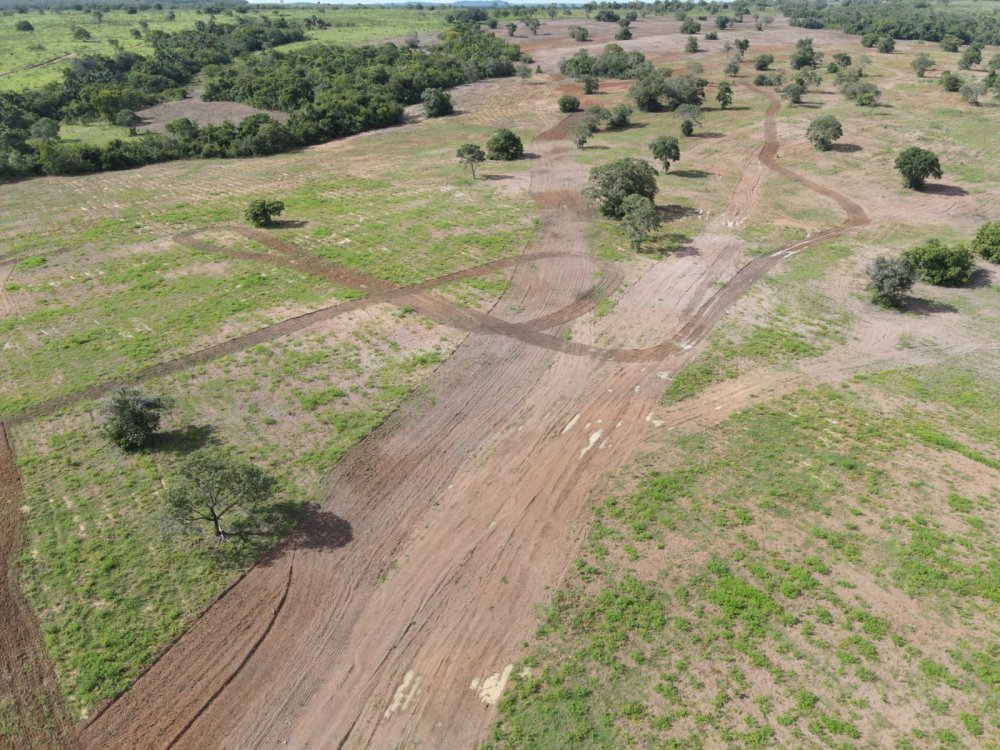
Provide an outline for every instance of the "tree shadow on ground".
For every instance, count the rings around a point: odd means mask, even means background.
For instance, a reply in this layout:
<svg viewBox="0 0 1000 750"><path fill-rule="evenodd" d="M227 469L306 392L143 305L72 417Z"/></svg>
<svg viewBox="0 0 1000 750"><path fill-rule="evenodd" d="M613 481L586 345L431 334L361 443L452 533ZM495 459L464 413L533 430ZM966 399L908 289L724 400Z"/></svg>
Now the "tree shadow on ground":
<svg viewBox="0 0 1000 750"><path fill-rule="evenodd" d="M157 433L151 447L153 452L185 454L218 442L214 428L209 425L189 425L182 428Z"/></svg>
<svg viewBox="0 0 1000 750"><path fill-rule="evenodd" d="M308 225L308 220L293 220L287 219L285 220L275 220L266 228L273 229L293 229L302 228Z"/></svg>
<svg viewBox="0 0 1000 750"><path fill-rule="evenodd" d="M704 132L694 133L689 137L696 138L719 138L723 137L724 133L713 131L708 132Z"/></svg>
<svg viewBox="0 0 1000 750"><path fill-rule="evenodd" d="M524 152L521 158L530 160L535 159L541 158L542 157L538 154L528 152Z"/></svg>
<svg viewBox="0 0 1000 750"><path fill-rule="evenodd" d="M514 179L511 175L497 174L491 174L489 175L480 175L479 179L490 181L498 181L510 179Z"/></svg>
<svg viewBox="0 0 1000 750"><path fill-rule="evenodd" d="M351 524L346 520L329 511L325 510L314 504L308 504L303 512L301 521L292 535L291 540L298 549L333 549L345 546L353 540L353 534Z"/></svg>
<svg viewBox="0 0 1000 750"><path fill-rule="evenodd" d="M907 297L901 304L900 309L905 312L921 316L926 316L939 313L957 313L959 309L952 305L933 300L911 297Z"/></svg>
<svg viewBox="0 0 1000 750"><path fill-rule="evenodd" d="M311 503L304 506L290 502L277 504L271 507L271 521L277 523L264 533L245 532L241 540L245 546L242 552L245 560L258 556L257 566L266 567L279 562L288 554L297 550L332 550L345 546L353 541L353 531L350 523L344 519ZM295 527L284 541L260 556L275 532L280 538L282 527L287 530L290 523Z"/></svg>
<svg viewBox="0 0 1000 750"><path fill-rule="evenodd" d="M680 170L676 170L668 171L667 174L683 178L694 178L692 179L704 178L711 175L709 172L698 169L682 169Z"/></svg>
<svg viewBox="0 0 1000 750"><path fill-rule="evenodd" d="M745 106L728 106L725 111L748 111L752 108Z"/></svg>
<svg viewBox="0 0 1000 750"><path fill-rule="evenodd" d="M699 214L697 209L685 206L673 204L674 205L660 206L656 207L662 221L672 221Z"/></svg>
<svg viewBox="0 0 1000 750"><path fill-rule="evenodd" d="M958 186L935 183L930 183L925 185L921 192L933 195L941 195L949 197L958 197L968 195L966 190Z"/></svg>
<svg viewBox="0 0 1000 750"><path fill-rule="evenodd" d="M981 267L974 270L969 280L964 286L964 288L987 288L993 286L993 280L991 270Z"/></svg>
<svg viewBox="0 0 1000 750"><path fill-rule="evenodd" d="M841 153L855 153L860 152L864 149L860 145L854 144L838 143L840 144L833 144L831 150Z"/></svg>
<svg viewBox="0 0 1000 750"><path fill-rule="evenodd" d="M821 108L824 104L821 102L806 102L802 101L795 105L797 107L809 109L814 109Z"/></svg>

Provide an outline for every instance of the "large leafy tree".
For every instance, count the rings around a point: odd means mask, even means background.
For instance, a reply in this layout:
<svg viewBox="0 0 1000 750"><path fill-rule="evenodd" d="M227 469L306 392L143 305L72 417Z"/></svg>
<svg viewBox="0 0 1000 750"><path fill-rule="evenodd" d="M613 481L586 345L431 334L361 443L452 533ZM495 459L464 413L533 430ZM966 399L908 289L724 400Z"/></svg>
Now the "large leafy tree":
<svg viewBox="0 0 1000 750"><path fill-rule="evenodd" d="M664 173L668 171L670 166L671 161L676 161L680 159L680 152L678 138L671 136L659 136L650 143L649 148L653 155L662 165Z"/></svg>
<svg viewBox="0 0 1000 750"><path fill-rule="evenodd" d="M916 270L912 262L906 257L890 257L880 254L864 270L869 280L867 288L873 302L886 307L897 307L901 304L903 296L911 289L916 279Z"/></svg>
<svg viewBox="0 0 1000 750"><path fill-rule="evenodd" d="M660 217L652 200L642 195L633 194L626 197L622 202L622 223L629 235L633 249L638 253L641 249L643 244L651 233L660 225Z"/></svg>
<svg viewBox="0 0 1000 750"><path fill-rule="evenodd" d="M974 265L971 251L963 245L948 246L937 239L932 239L908 250L903 254L913 265L920 280L927 283L942 286L957 286L967 283L971 276Z"/></svg>
<svg viewBox="0 0 1000 750"><path fill-rule="evenodd" d="M512 131L504 127L493 132L486 145L487 157L494 160L511 161L520 158L523 154L523 145L521 139Z"/></svg>
<svg viewBox="0 0 1000 750"><path fill-rule="evenodd" d="M895 160L895 168L900 172L905 187L918 190L923 188L928 177L940 178L943 173L938 157L931 151L918 147L909 147L900 153Z"/></svg>
<svg viewBox="0 0 1000 750"><path fill-rule="evenodd" d="M183 462L177 476L172 479L165 494L165 501L171 513L183 523L190 526L209 524L216 540L225 541L232 535L251 531L264 525L269 515L269 507L276 484L275 480L254 464L234 458L218 447L207 447L193 452Z"/></svg>
<svg viewBox="0 0 1000 750"><path fill-rule="evenodd" d="M985 259L994 263L1000 263L1000 220L982 224L978 230L972 243L972 250Z"/></svg>
<svg viewBox="0 0 1000 750"><path fill-rule="evenodd" d="M807 128L807 137L817 150L826 151L831 150L833 141L838 140L843 134L841 123L832 115L827 114L815 118Z"/></svg>
<svg viewBox="0 0 1000 750"><path fill-rule="evenodd" d="M657 170L645 161L633 158L624 158L591 169L588 183L584 190L584 194L599 204L600 210L604 215L615 218L621 218L623 214L623 201L630 195L639 195L652 200L658 189L656 182Z"/></svg>

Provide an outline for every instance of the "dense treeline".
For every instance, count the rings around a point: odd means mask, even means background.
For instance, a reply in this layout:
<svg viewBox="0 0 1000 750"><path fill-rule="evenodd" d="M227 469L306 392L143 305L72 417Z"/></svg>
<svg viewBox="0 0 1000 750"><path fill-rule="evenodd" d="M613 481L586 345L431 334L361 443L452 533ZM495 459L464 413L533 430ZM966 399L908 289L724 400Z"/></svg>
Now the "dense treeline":
<svg viewBox="0 0 1000 750"><path fill-rule="evenodd" d="M122 52L113 57L97 56L75 59L62 82L21 92L0 92L0 180L40 174L74 174L131 167L178 158L238 157L269 154L401 122L404 105L418 102L427 88L446 88L483 78L512 75L521 50L470 25L447 32L441 44L425 50L391 45L353 47L315 46L285 55L272 49L305 38L302 28L281 19L240 20L234 25L198 21L195 29L173 33L151 32L146 38L154 53L148 58ZM261 114L239 123L200 127L186 118L169 124L167 136L148 134L98 147L58 141L58 121L103 119L122 125L135 125L134 111L170 98L179 98L197 73L206 76L205 99L237 101L290 113L287 126Z"/></svg>
<svg viewBox="0 0 1000 750"><path fill-rule="evenodd" d="M581 49L571 57L560 62L560 70L562 74L579 79L589 76L595 76L599 78L628 79L638 79L652 72L653 68L652 64L646 60L643 54L637 51L626 51L617 44L608 44L599 55L593 58L586 49Z"/></svg>
<svg viewBox="0 0 1000 750"><path fill-rule="evenodd" d="M519 48L472 27L446 33L441 44L425 50L389 45L355 47L315 46L291 53L275 52L241 59L235 63L213 72L205 87L205 99L243 102L261 108L282 110L290 114L287 130L292 138L303 144L314 143L400 122L404 105L417 103L426 89L443 89L485 78L514 75L514 63L522 58Z"/></svg>
<svg viewBox="0 0 1000 750"><path fill-rule="evenodd" d="M1000 19L988 14L931 8L924 3L901 0L854 0L849 3L829 4L807 0L783 0L779 4L780 11L787 16L791 24L806 28L836 28L850 34L864 35L869 34L906 40L940 41L952 38L963 44L975 43L985 45L1000 45Z"/></svg>

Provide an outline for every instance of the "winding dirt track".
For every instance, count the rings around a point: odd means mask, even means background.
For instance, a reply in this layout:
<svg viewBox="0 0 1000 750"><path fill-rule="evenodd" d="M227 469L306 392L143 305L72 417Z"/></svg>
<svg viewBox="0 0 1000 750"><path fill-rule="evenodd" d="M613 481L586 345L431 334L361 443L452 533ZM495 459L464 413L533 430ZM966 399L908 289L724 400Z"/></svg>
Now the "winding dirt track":
<svg viewBox="0 0 1000 750"><path fill-rule="evenodd" d="M397 747L400 743L447 748L470 747L481 735L520 647L535 625L534 606L564 571L586 526L586 489L600 476L624 462L650 433L649 418L668 372L676 372L693 356L718 318L750 285L787 256L867 222L864 210L853 201L779 166L774 118L780 104L772 93L756 91L770 98L759 162L836 202L849 216L842 225L733 269L739 242L724 230L745 216L727 214L696 241L700 254L659 263L626 293L615 309L633 331L655 335L662 343L646 348L604 348L585 341L587 331L573 330L581 340L567 342L544 329L566 325L593 297L593 261L586 256L589 213L577 191L585 176L560 128L536 140L531 190L540 207L542 226L535 251L519 259L508 294L490 316L459 309L422 289L381 289L360 300L302 316L239 339L236 348L290 332L383 297L472 331L425 392L412 399L330 471L325 506L305 523L296 540L248 573L118 699L81 730L82 745L95 748L150 748ZM235 350L228 342L170 364L169 370ZM751 163L742 178L759 183L759 163ZM143 375L162 374L162 364Z"/></svg>

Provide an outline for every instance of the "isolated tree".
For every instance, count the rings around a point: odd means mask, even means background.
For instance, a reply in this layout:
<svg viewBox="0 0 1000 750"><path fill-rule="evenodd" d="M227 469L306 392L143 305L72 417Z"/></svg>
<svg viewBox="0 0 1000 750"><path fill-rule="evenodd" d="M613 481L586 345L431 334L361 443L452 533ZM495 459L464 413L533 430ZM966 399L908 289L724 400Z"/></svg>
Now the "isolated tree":
<svg viewBox="0 0 1000 750"><path fill-rule="evenodd" d="M660 216L652 200L642 195L633 194L626 197L622 202L622 223L629 235L633 249L637 252L641 251L642 245L648 237L660 224Z"/></svg>
<svg viewBox="0 0 1000 750"><path fill-rule="evenodd" d="M811 38L799 39L796 43L796 47L790 57L789 63L793 70L798 70L804 68L815 68L819 66L823 55L814 50L812 44L812 39Z"/></svg>
<svg viewBox="0 0 1000 750"><path fill-rule="evenodd" d="M978 106L980 98L986 93L987 88L984 82L971 82L965 84L961 87L959 92L962 99L973 106Z"/></svg>
<svg viewBox="0 0 1000 750"><path fill-rule="evenodd" d="M169 511L184 524L193 526L208 523L217 541L225 541L241 530L261 526L267 518L276 484L275 480L254 464L232 457L217 446L197 450L188 455L181 465L178 473L169 483L164 498Z"/></svg>
<svg viewBox="0 0 1000 750"><path fill-rule="evenodd" d="M914 266L918 278L926 283L941 286L959 286L969 282L974 266L972 252L963 245L948 246L937 239L929 239L927 242L909 249L903 254Z"/></svg>
<svg viewBox="0 0 1000 750"><path fill-rule="evenodd" d="M725 67L724 72L726 76L734 77L739 75L740 69L740 59L733 57L735 58L730 58Z"/></svg>
<svg viewBox="0 0 1000 750"><path fill-rule="evenodd" d="M576 41L581 42L586 42L590 36L587 28L578 26L571 26L568 30L570 37Z"/></svg>
<svg viewBox="0 0 1000 750"><path fill-rule="evenodd" d="M600 129L602 124L607 121L609 114L605 108L598 105L593 105L586 108L580 121L583 125L587 127L591 133L595 133Z"/></svg>
<svg viewBox="0 0 1000 750"><path fill-rule="evenodd" d="M868 82L864 82L855 85L854 91L853 100L858 106L873 108L876 106L881 97L881 91L875 84Z"/></svg>
<svg viewBox="0 0 1000 750"><path fill-rule="evenodd" d="M256 227L264 227L269 226L273 223L273 219L284 211L285 207L284 203L278 200L255 199L249 204L245 211L245 218Z"/></svg>
<svg viewBox="0 0 1000 750"><path fill-rule="evenodd" d="M485 161L486 155L483 149L479 146L475 144L464 144L458 148L456 155L464 165L470 169L473 181L476 179L476 169L478 165Z"/></svg>
<svg viewBox="0 0 1000 750"><path fill-rule="evenodd" d="M26 20L19 20L15 25L15 30L22 32L34 32L34 27L30 22Z"/></svg>
<svg viewBox="0 0 1000 750"><path fill-rule="evenodd" d="M510 22L505 25L509 37L513 37L515 35L517 28L517 24L514 22Z"/></svg>
<svg viewBox="0 0 1000 750"><path fill-rule="evenodd" d="M973 251L986 260L993 263L1000 263L1000 220L989 222L980 226L971 245Z"/></svg>
<svg viewBox="0 0 1000 750"><path fill-rule="evenodd" d="M937 155L930 151L919 147L909 147L900 153L895 160L895 169L900 172L905 187L918 190L924 188L927 177L941 178L943 173Z"/></svg>
<svg viewBox="0 0 1000 750"><path fill-rule="evenodd" d="M628 40L632 39L632 32L628 26L622 26L619 30L615 35L615 40Z"/></svg>
<svg viewBox="0 0 1000 750"><path fill-rule="evenodd" d="M807 137L817 150L826 151L831 150L833 141L838 140L843 134L841 123L832 115L826 114L815 118L807 128Z"/></svg>
<svg viewBox="0 0 1000 750"><path fill-rule="evenodd" d="M602 214L614 218L621 218L623 214L623 201L630 195L640 195L652 200L657 191L656 177L657 171L645 161L633 158L625 158L592 168L590 172L588 183L584 190L585 195L599 204Z"/></svg>
<svg viewBox="0 0 1000 750"><path fill-rule="evenodd" d="M718 85L716 99L722 110L727 109L733 103L733 90L731 84L727 81L721 81Z"/></svg>
<svg viewBox="0 0 1000 750"><path fill-rule="evenodd" d="M724 30L732 25L732 19L726 16L721 15L717 15L714 20L715 26L720 30Z"/></svg>
<svg viewBox="0 0 1000 750"><path fill-rule="evenodd" d="M791 104L800 104L803 96L806 92L805 86L796 81L794 81L784 86L781 92L781 97L785 99Z"/></svg>
<svg viewBox="0 0 1000 750"><path fill-rule="evenodd" d="M846 53L835 53L832 57L833 62L840 68L850 67L852 64L852 59L850 55Z"/></svg>
<svg viewBox="0 0 1000 750"><path fill-rule="evenodd" d="M958 52L961 42L958 38L950 34L948 34L941 38L940 45L941 49L946 52Z"/></svg>
<svg viewBox="0 0 1000 750"><path fill-rule="evenodd" d="M590 75L582 77L580 80L584 94L589 95L597 93L599 89L599 80L596 76Z"/></svg>
<svg viewBox="0 0 1000 750"><path fill-rule="evenodd" d="M681 34L691 35L699 33L701 30L701 26L695 19L686 19L681 25L679 30Z"/></svg>
<svg viewBox="0 0 1000 750"><path fill-rule="evenodd" d="M749 49L750 43L748 39L735 39L735 45L741 54L745 54Z"/></svg>
<svg viewBox="0 0 1000 750"><path fill-rule="evenodd" d="M866 288L870 295L871 300L876 304L888 307L898 307L902 301L903 296L912 288L916 278L916 271L911 261L905 257L892 258L884 255L879 255L864 269L869 281Z"/></svg>
<svg viewBox="0 0 1000 750"><path fill-rule="evenodd" d="M578 111L580 106L580 102L578 98L572 95L567 94L560 97L558 101L559 110L564 113L570 113Z"/></svg>
<svg viewBox="0 0 1000 750"><path fill-rule="evenodd" d="M977 65L981 63L982 59L982 49L975 45L970 45L963 53L959 60L958 65L960 69L966 70L970 69L973 65Z"/></svg>
<svg viewBox="0 0 1000 750"><path fill-rule="evenodd" d="M515 66L515 72L522 84L532 77L533 72L531 66L527 64L521 63Z"/></svg>
<svg viewBox="0 0 1000 750"><path fill-rule="evenodd" d="M621 129L629 126L633 109L626 104L620 103L613 106L607 110L607 125L608 129Z"/></svg>
<svg viewBox="0 0 1000 750"><path fill-rule="evenodd" d="M574 145L578 148L582 149L590 139L594 131L591 129L590 124L586 121L581 119L571 126L570 131Z"/></svg>
<svg viewBox="0 0 1000 750"><path fill-rule="evenodd" d="M682 104L673 111L673 115L681 121L681 131L683 135L688 136L693 134L695 126L700 124L702 119L702 113L699 106L692 104Z"/></svg>
<svg viewBox="0 0 1000 750"><path fill-rule="evenodd" d="M73 39L80 41L87 41L91 39L91 35L89 31L82 27L76 27L73 32Z"/></svg>
<svg viewBox="0 0 1000 750"><path fill-rule="evenodd" d="M943 71L938 78L938 83L945 91L954 92L960 91L965 82L962 77L952 73L949 71Z"/></svg>
<svg viewBox="0 0 1000 750"><path fill-rule="evenodd" d="M768 54L759 54L754 59L754 69L760 71L768 70L771 65L774 61L774 55Z"/></svg>
<svg viewBox="0 0 1000 750"><path fill-rule="evenodd" d="M427 88L422 92L421 97L425 114L429 118L433 118L440 117L452 114L454 110L450 94L439 88Z"/></svg>
<svg viewBox="0 0 1000 750"><path fill-rule="evenodd" d="M134 385L123 384L116 387L112 393L102 404L100 410L101 415L100 432L104 437L123 450L137 450L147 445L160 425L161 412L169 408L169 402L161 396L146 394Z"/></svg>
<svg viewBox="0 0 1000 750"><path fill-rule="evenodd" d="M685 46L685 51L688 53L697 53L699 49L697 37L693 36L689 36L686 41Z"/></svg>
<svg viewBox="0 0 1000 750"><path fill-rule="evenodd" d="M504 127L493 132L486 145L486 153L488 158L493 160L510 161L520 158L523 154L523 145L521 139L512 131Z"/></svg>
<svg viewBox="0 0 1000 750"><path fill-rule="evenodd" d="M911 67L916 73L917 77L924 77L927 70L934 68L935 63L931 57L926 53L919 53L910 63Z"/></svg>
<svg viewBox="0 0 1000 750"><path fill-rule="evenodd" d="M650 143L649 147L655 159L660 162L665 173L669 170L670 165L672 161L678 161L680 158L680 152L678 140L675 136L659 136Z"/></svg>
<svg viewBox="0 0 1000 750"><path fill-rule="evenodd" d="M891 54L895 48L895 41L891 36L887 36L880 39L877 44L877 52L884 54Z"/></svg>
<svg viewBox="0 0 1000 750"><path fill-rule="evenodd" d="M59 122L51 118L43 117L35 121L28 130L28 133L31 138L41 142L50 143L54 141L59 140L60 126Z"/></svg>
<svg viewBox="0 0 1000 750"><path fill-rule="evenodd" d="M531 17L523 20L525 24L529 29L533 35L537 35L538 30L540 26L540 22L538 19Z"/></svg>

